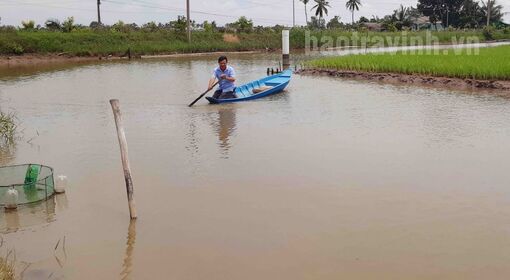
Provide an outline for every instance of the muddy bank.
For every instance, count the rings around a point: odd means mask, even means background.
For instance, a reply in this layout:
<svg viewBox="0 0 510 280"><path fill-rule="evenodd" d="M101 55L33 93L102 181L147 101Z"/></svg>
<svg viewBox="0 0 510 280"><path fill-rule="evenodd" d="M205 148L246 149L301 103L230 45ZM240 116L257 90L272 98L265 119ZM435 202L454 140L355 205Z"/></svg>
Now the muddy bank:
<svg viewBox="0 0 510 280"><path fill-rule="evenodd" d="M394 73L384 73L368 72L345 70L317 69L302 69L296 72L303 75L318 75L354 79L375 81L393 84L410 84L445 88L468 90L496 90L493 92L507 96L510 96L510 81L492 80L461 79L459 78L440 77L420 75L414 75Z"/></svg>
<svg viewBox="0 0 510 280"><path fill-rule="evenodd" d="M83 62L88 62L101 60L106 59L121 59L121 57L115 56L104 57L94 56L76 56L64 54L24 54L26 55L14 56L0 56L0 66L7 66L11 67L36 65L53 64L74 62L78 63Z"/></svg>
<svg viewBox="0 0 510 280"><path fill-rule="evenodd" d="M75 62L78 63L105 60L126 60L130 58L126 55L118 56L119 55L97 56L77 56L66 54L24 54L26 55L14 56L0 56L0 66L6 66L10 67L35 65L52 64ZM241 51L219 52L188 53L174 53L168 54L146 55L132 55L131 59L143 59L166 58L191 57L196 56L231 54L252 54L261 52L260 50L258 51Z"/></svg>

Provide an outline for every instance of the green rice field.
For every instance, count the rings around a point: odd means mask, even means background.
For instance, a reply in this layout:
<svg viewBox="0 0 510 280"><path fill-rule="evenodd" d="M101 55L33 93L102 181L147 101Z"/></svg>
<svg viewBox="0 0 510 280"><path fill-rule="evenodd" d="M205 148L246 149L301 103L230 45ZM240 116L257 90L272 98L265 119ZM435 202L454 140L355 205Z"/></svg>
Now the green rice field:
<svg viewBox="0 0 510 280"><path fill-rule="evenodd" d="M496 47L481 48L477 51L472 49L454 49L434 51L417 51L414 54L409 51L405 52L387 53L359 54L355 55L330 57L313 60L307 63L308 68L347 70L373 72L415 74L461 78L506 80L510 80L510 46L500 46Z"/></svg>

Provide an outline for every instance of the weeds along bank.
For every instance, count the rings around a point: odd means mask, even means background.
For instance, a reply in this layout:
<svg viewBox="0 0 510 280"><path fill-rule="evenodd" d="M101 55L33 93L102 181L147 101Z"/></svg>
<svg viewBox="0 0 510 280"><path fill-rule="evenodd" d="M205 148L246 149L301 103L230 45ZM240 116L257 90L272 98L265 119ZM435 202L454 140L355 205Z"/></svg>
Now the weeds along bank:
<svg viewBox="0 0 510 280"><path fill-rule="evenodd" d="M63 53L79 56L114 55L122 55L130 48L132 53L139 54L189 53L200 52L263 50L281 48L281 29L267 30L259 32L228 34L220 32L200 31L194 31L192 35L192 42L188 43L185 34L169 30L146 31L148 30L121 31L109 29L78 29L70 32L43 30L22 30L4 27L0 27L0 55L47 54ZM447 44L462 42L459 38L477 38L480 42L491 40L510 39L510 33L507 29L485 32L481 30L467 31L443 31L428 33L424 31L416 32L352 32L339 29L317 30L309 30L302 28L291 29L290 42L293 49L304 49L310 38L316 38L320 44L322 39L338 40L338 38L363 38L369 42L381 37L386 38L384 45L391 43L395 45L409 44L409 40L403 40L404 37L422 38L423 44L427 44L426 38L431 34L438 39L438 43ZM353 39L346 45L362 45L361 40Z"/></svg>

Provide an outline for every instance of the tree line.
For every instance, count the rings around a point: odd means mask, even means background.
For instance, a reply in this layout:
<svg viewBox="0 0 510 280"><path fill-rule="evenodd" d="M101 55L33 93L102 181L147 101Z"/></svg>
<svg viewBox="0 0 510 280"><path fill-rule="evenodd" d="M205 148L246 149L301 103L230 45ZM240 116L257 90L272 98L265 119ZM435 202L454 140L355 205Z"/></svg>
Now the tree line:
<svg viewBox="0 0 510 280"><path fill-rule="evenodd" d="M482 0L478 2L474 0L418 0L417 6L406 7L402 5L391 14L381 17L373 15L370 19L362 16L356 22L354 18L355 13L363 8L362 0L347 0L344 7L351 12L351 23L344 23L339 16L335 16L326 23L325 18L329 13L331 6L327 0L313 0L314 5L309 8L312 0L300 0L305 6L306 29L335 29L356 30L364 27L369 23L378 24L381 30L394 31L410 29L414 27L417 20L425 16L433 24L441 22L444 27L463 29L478 29L487 25L498 27L509 27L503 21L503 7L494 0ZM119 21L111 25L106 25L93 21L87 26L76 24L72 16L61 22L57 19L49 19L42 25L36 25L33 19L21 22L21 29L30 31L37 30L43 30L69 32L82 29L101 29L119 32L142 31L154 32L160 30L169 30L182 35L186 32L187 18L179 15L177 19L164 23L157 23L153 21L140 25ZM193 30L209 32L227 32L250 33L274 32L283 29L283 25L267 26L255 26L252 20L242 15L238 20L220 27L215 21L198 23L192 20L191 25ZM308 11L314 12L314 16L308 17ZM12 26L2 29L16 29Z"/></svg>
<svg viewBox="0 0 510 280"><path fill-rule="evenodd" d="M362 8L362 4L361 0L346 0L345 7L352 13L351 24L342 23L339 16L334 16L327 24L323 18L328 15L329 10L331 7L329 1L325 0L313 0L314 5L309 11L314 12L315 16L308 20L308 6L312 0L299 0L305 5L305 17L308 26L314 28L353 28L364 23L380 23L387 29L395 29L400 30L406 27L411 28L413 24L420 17L427 16L431 23L435 24L441 22L444 27L477 29L484 26L507 27L508 25L503 22L503 6L499 4L496 0L481 0L481 2L473 0L419 0L417 6L405 7L402 4L399 9L394 10L393 14L387 15L381 18L373 15L371 19L362 16L357 22L354 19L354 14Z"/></svg>

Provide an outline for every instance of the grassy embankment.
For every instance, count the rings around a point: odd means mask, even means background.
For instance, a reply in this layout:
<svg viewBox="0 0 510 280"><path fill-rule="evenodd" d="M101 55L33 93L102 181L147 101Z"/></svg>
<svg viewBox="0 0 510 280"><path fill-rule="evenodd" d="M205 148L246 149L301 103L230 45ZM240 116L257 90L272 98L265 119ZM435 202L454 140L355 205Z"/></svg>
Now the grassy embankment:
<svg viewBox="0 0 510 280"><path fill-rule="evenodd" d="M102 30L82 29L69 32L38 30L32 31L0 29L0 55L45 54L66 53L70 55L87 56L112 54L117 55L125 53L129 47L134 54L192 53L197 52L228 51L239 51L268 49L279 49L281 45L281 33L277 31L265 31L261 33L237 34L239 42L224 42L223 33L213 32L193 32L193 43L187 43L185 37L170 30L159 30L151 32L141 30L126 32L122 32L111 30ZM459 42L451 38L469 37L476 36L482 41L486 41L482 31L453 31L451 32L433 32L432 35L437 37L440 43L446 43ZM391 39L384 43L402 45L402 33L398 32L360 32L357 37L364 37L370 41L376 36L381 36ZM305 29L292 29L291 34L291 46L296 49L305 48ZM352 38L352 32L340 30L326 30L322 31L312 31L311 35L317 37L320 41L321 36L331 36L334 40L341 36ZM493 36L494 39L510 39L510 33L498 30ZM407 37L414 36L422 37L425 43L426 32L408 32ZM356 44L361 44L360 40Z"/></svg>
<svg viewBox="0 0 510 280"><path fill-rule="evenodd" d="M424 51L421 53L412 54L408 52L386 53L332 57L323 58L314 60L307 63L307 68L329 69L368 72L414 74L418 74L443 77L464 78L468 78L488 80L510 80L510 46L498 46L500 47L481 48L477 56L472 49L471 53L466 49L449 50L447 51L442 50L438 53Z"/></svg>

